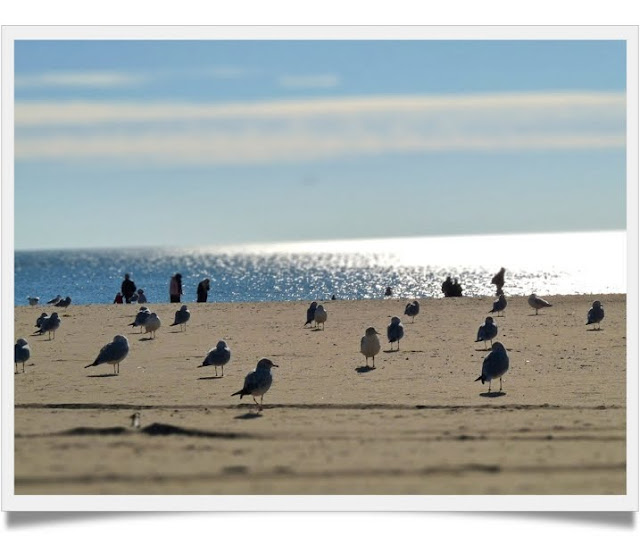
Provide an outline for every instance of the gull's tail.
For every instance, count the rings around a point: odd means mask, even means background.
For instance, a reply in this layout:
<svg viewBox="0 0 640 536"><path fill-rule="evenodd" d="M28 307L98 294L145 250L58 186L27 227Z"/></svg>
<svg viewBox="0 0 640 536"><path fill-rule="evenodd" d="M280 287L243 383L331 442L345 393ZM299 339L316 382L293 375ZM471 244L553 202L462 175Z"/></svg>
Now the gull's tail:
<svg viewBox="0 0 640 536"><path fill-rule="evenodd" d="M88 368L96 365L94 364L96 363L91 363L93 364L90 364L84 367L84 368Z"/></svg>
<svg viewBox="0 0 640 536"><path fill-rule="evenodd" d="M231 395L232 396L240 395L240 398L241 400L244 395L249 395L250 393L250 392L244 389L244 388L236 392Z"/></svg>
<svg viewBox="0 0 640 536"><path fill-rule="evenodd" d="M479 376L476 380L473 381L477 381L481 380L482 382L482 384L484 384L486 380L486 377L483 375Z"/></svg>

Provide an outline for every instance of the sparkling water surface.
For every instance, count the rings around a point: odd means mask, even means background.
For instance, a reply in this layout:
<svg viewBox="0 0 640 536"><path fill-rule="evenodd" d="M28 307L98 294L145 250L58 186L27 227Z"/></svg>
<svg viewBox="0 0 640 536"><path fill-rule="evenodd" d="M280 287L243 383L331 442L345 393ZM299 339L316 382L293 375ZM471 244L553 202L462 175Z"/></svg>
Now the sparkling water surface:
<svg viewBox="0 0 640 536"><path fill-rule="evenodd" d="M447 275L460 279L465 296L487 296L496 293L490 279L503 265L506 269L505 290L506 295L602 294L626 292L627 234L622 231L584 233L437 237L429 237L186 248L139 248L80 250L15 251L14 305L27 305L27 296L39 296L41 305L58 294L72 297L72 304L111 304L127 272L152 303L168 302L169 278L178 271L183 275L183 302L195 301L197 283L207 276L211 281L210 302L248 302L329 299L334 293L338 299L361 299L382 298L386 286L392 286L395 296L409 298L442 297L441 285Z"/></svg>

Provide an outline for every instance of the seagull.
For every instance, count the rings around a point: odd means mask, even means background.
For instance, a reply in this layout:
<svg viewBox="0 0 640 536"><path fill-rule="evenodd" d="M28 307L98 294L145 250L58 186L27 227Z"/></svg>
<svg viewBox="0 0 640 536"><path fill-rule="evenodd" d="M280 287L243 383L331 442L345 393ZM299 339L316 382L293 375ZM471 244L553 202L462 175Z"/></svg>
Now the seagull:
<svg viewBox="0 0 640 536"><path fill-rule="evenodd" d="M327 319L327 313L323 306L324 305L318 305L315 311L314 315L314 319L317 327L320 324L322 324L322 329L324 332L324 325Z"/></svg>
<svg viewBox="0 0 640 536"><path fill-rule="evenodd" d="M415 299L412 303L408 303L405 308L404 314L408 316L412 317L412 322L414 321L415 317L419 314L420 308L419 302Z"/></svg>
<svg viewBox="0 0 640 536"><path fill-rule="evenodd" d="M55 340L55 331L59 328L61 324L61 320L59 317L57 312L54 312L50 317L42 319L42 322L39 330L33 334L43 334L49 331L49 340L51 340L51 333L53 333L53 337Z"/></svg>
<svg viewBox="0 0 640 536"><path fill-rule="evenodd" d="M373 365L372 368L375 368L375 356L380 352L381 346L380 340L378 336L380 333L373 327L369 327L366 329L365 336L361 338L360 352L366 357L366 366L368 366L368 358L371 357L373 361Z"/></svg>
<svg viewBox="0 0 640 536"><path fill-rule="evenodd" d="M62 299L61 295L58 294L56 297L48 301L47 304L56 304Z"/></svg>
<svg viewBox="0 0 640 536"><path fill-rule="evenodd" d="M146 333L152 332L152 338L155 338L155 333L157 329L161 326L161 322L159 318L156 313L152 312L149 316L144 324L145 332Z"/></svg>
<svg viewBox="0 0 640 536"><path fill-rule="evenodd" d="M279 366L266 358L262 358L258 363L255 370L246 376L244 381L244 385L242 389L232 394L231 396L240 395L240 400L245 395L251 395L258 406L258 411L262 411L262 404L263 396L269 389L272 383L272 377L270 369ZM260 403L257 402L255 396L261 396Z"/></svg>
<svg viewBox="0 0 640 536"><path fill-rule="evenodd" d="M71 299L68 295L67 297L63 299L58 301L55 305L56 306L65 308L69 306L71 302Z"/></svg>
<svg viewBox="0 0 640 536"><path fill-rule="evenodd" d="M600 328L600 322L604 319L605 313L600 301L593 301L592 308L588 312L586 325L597 323L598 325L598 331Z"/></svg>
<svg viewBox="0 0 640 536"><path fill-rule="evenodd" d="M18 363L22 363L22 372L25 372L24 368L24 364L30 357L30 348L27 341L21 338L16 341L14 348L14 354L15 372L18 373Z"/></svg>
<svg viewBox="0 0 640 536"><path fill-rule="evenodd" d="M498 300L494 301L493 303L493 307L491 311L488 312L492 313L497 312L502 312L506 309L507 305L507 301L502 291L501 290L499 296Z"/></svg>
<svg viewBox="0 0 640 536"><path fill-rule="evenodd" d="M87 368L105 363L112 364L114 368L114 374L119 374L119 364L127 355L129 351L129 347L128 340L123 335L116 335L111 343L109 343L102 347L98 356L93 363L84 367Z"/></svg>
<svg viewBox="0 0 640 536"><path fill-rule="evenodd" d="M306 324L305 322L304 326L305 326L310 323L315 321L315 313L317 306L318 305L316 301L313 301L307 310Z"/></svg>
<svg viewBox="0 0 640 536"><path fill-rule="evenodd" d="M188 309L187 305L182 305L180 309L176 311L174 319L174 323L169 326L181 325L181 330L184 323L184 327L186 331L186 324L190 318L190 312Z"/></svg>
<svg viewBox="0 0 640 536"><path fill-rule="evenodd" d="M217 344L215 348L210 349L203 363L198 368L206 366L215 366L215 375L218 376L217 369L219 365L222 369L222 376L224 376L224 371L223 367L230 361L231 351L224 340L220 340Z"/></svg>
<svg viewBox="0 0 640 536"><path fill-rule="evenodd" d="M543 299L538 297L534 292L528 297L528 304L536 310L536 316L539 309L553 306L549 302Z"/></svg>
<svg viewBox="0 0 640 536"><path fill-rule="evenodd" d="M497 288L496 293L499 294L499 293L502 289L504 285L504 279L505 269L503 266L498 273L494 275L491 281L491 284L495 284Z"/></svg>
<svg viewBox="0 0 640 536"><path fill-rule="evenodd" d="M493 319L493 317L487 316L484 324L480 326L478 330L476 342L484 341L486 350L486 340L490 341L497 336L498 328Z"/></svg>
<svg viewBox="0 0 640 536"><path fill-rule="evenodd" d="M29 305L33 306L38 305L40 297L30 297L30 296L27 298L28 300Z"/></svg>
<svg viewBox="0 0 640 536"><path fill-rule="evenodd" d="M398 342L398 346L397 350L399 351L400 340L404 335L404 327L399 317L393 316L391 322L387 328L387 333L388 339L392 347L394 342Z"/></svg>
<svg viewBox="0 0 640 536"><path fill-rule="evenodd" d="M45 312L44 311L36 321L35 327L41 328L44 321L44 320L49 318L49 315Z"/></svg>
<svg viewBox="0 0 640 536"><path fill-rule="evenodd" d="M491 352L484 358L482 369L482 373L475 381L481 380L483 384L487 381L489 381L489 394L491 391L491 381L494 379L500 378L500 391L502 391L502 376L508 371L509 365L509 358L503 345L499 342L492 343Z"/></svg>
<svg viewBox="0 0 640 536"><path fill-rule="evenodd" d="M146 306L142 306L136 316L133 322L127 325L132 326L140 326L140 333L142 332L142 328L147 320L151 314L151 312Z"/></svg>
<svg viewBox="0 0 640 536"><path fill-rule="evenodd" d="M131 422L131 426L135 428L140 428L140 412L136 412L130 416Z"/></svg>

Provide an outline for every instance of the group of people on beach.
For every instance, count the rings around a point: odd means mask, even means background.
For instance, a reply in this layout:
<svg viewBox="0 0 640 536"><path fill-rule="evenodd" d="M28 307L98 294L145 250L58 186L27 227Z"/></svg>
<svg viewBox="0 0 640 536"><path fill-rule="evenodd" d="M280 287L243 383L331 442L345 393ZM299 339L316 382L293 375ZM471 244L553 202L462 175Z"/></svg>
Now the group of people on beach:
<svg viewBox="0 0 640 536"><path fill-rule="evenodd" d="M130 303L134 302L141 303L148 303L143 289L137 289L134 281L130 278L130 274L126 273L121 286L121 290L115 296L113 303ZM169 301L172 303L180 303L183 294L182 277L181 273L176 273L171 277L169 285ZM210 290L210 280L207 278L199 282L196 291L196 302L207 302L208 294Z"/></svg>

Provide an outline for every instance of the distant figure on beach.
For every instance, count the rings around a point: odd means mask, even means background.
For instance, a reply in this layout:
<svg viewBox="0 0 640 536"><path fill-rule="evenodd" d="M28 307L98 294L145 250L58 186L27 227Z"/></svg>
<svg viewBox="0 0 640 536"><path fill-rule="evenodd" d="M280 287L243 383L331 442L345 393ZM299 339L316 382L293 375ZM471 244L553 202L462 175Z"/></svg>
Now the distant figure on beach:
<svg viewBox="0 0 640 536"><path fill-rule="evenodd" d="M130 276L127 272L124 276L124 279L121 285L121 292L126 302L127 303L131 303L131 299L134 294L136 290L136 286L134 282L130 278Z"/></svg>
<svg viewBox="0 0 640 536"><path fill-rule="evenodd" d="M113 303L116 304L120 304L124 303L123 296L121 292L118 292L115 297Z"/></svg>
<svg viewBox="0 0 640 536"><path fill-rule="evenodd" d="M230 361L231 351L224 340L220 340L217 344L215 348L210 349L202 364L198 367L215 366L215 375L218 376L217 368L221 367L222 376L224 376L224 366Z"/></svg>
<svg viewBox="0 0 640 536"><path fill-rule="evenodd" d="M389 297L392 296L392 289L389 285L385 290L385 297Z"/></svg>
<svg viewBox="0 0 640 536"><path fill-rule="evenodd" d="M415 316L419 315L420 307L419 303L416 299L412 302L407 304L405 308L404 314L412 318L412 322L414 322Z"/></svg>
<svg viewBox="0 0 640 536"><path fill-rule="evenodd" d="M494 275L490 283L496 285L496 295L499 295L502 290L505 281L504 280L505 269L503 266L498 273Z"/></svg>
<svg viewBox="0 0 640 536"><path fill-rule="evenodd" d="M116 335L113 340L113 341L103 346L94 362L84 367L87 368L106 363L113 365L114 369L114 374L119 374L119 364L127 355L129 351L129 347L128 340L123 335Z"/></svg>
<svg viewBox="0 0 640 536"><path fill-rule="evenodd" d="M441 287L443 293L445 297L451 297L452 288L453 282L451 276L447 276Z"/></svg>
<svg viewBox="0 0 640 536"><path fill-rule="evenodd" d="M498 328L491 316L485 318L485 323L479 327L477 334L476 342L484 341L486 350L486 341L490 341L497 336L498 332Z"/></svg>
<svg viewBox="0 0 640 536"><path fill-rule="evenodd" d="M14 354L15 372L18 373L18 363L22 363L22 372L25 372L24 368L24 364L30 357L30 348L27 341L21 338L16 341L14 348Z"/></svg>
<svg viewBox="0 0 640 536"><path fill-rule="evenodd" d="M60 294L59 293L56 297L48 301L47 304L56 305L62 298Z"/></svg>
<svg viewBox="0 0 640 536"><path fill-rule="evenodd" d="M327 313L323 306L324 305L318 305L316 309L314 314L314 318L316 325L317 328L319 324L322 324L322 329L324 332L324 325L327 319Z"/></svg>
<svg viewBox="0 0 640 536"><path fill-rule="evenodd" d="M331 297L331 300L336 300L336 296L334 293Z"/></svg>
<svg viewBox="0 0 640 536"><path fill-rule="evenodd" d="M55 304L55 306L60 307L67 308L70 304L72 300L71 299L68 295L67 297L59 301Z"/></svg>
<svg viewBox="0 0 640 536"><path fill-rule="evenodd" d="M488 311L491 313L498 312L502 312L506 309L507 305L507 301L501 289L499 292L499 296L498 300L494 301L492 310Z"/></svg>
<svg viewBox="0 0 640 536"><path fill-rule="evenodd" d="M598 331L600 328L600 322L604 319L605 313L600 301L593 301L592 308L588 312L587 317L587 321L586 325L597 323L598 325Z"/></svg>
<svg viewBox="0 0 640 536"><path fill-rule="evenodd" d="M147 303L148 301L145 294L143 289L138 289L137 292L138 295L137 300L138 303L141 304Z"/></svg>
<svg viewBox="0 0 640 536"><path fill-rule="evenodd" d="M462 288L457 278L455 278L453 283L451 287L451 292L450 297L461 297L462 295Z"/></svg>
<svg viewBox="0 0 640 536"><path fill-rule="evenodd" d="M182 305L180 309L175 312L174 321L170 326L180 325L180 329L182 330L183 325L186 332L186 325L190 318L190 312L188 309L187 305Z"/></svg>
<svg viewBox="0 0 640 536"><path fill-rule="evenodd" d="M180 297L183 293L182 286L182 276L180 273L176 273L171 279L169 288L170 300L171 303L178 303L181 301Z"/></svg>
<svg viewBox="0 0 640 536"><path fill-rule="evenodd" d="M255 370L245 377L243 388L230 396L240 395L241 400L244 395L251 395L254 401L258 406L258 411L262 411L262 403L264 394L268 391L272 383L271 367L279 367L267 358L262 358L258 363ZM261 396L260 403L257 402L255 396Z"/></svg>
<svg viewBox="0 0 640 536"><path fill-rule="evenodd" d="M197 302L207 302L208 292L210 289L210 281L207 277L199 283L197 287Z"/></svg>
<svg viewBox="0 0 640 536"><path fill-rule="evenodd" d="M399 317L393 316L391 322L387 328L387 334L389 342L391 345L391 349L393 349L393 343L397 341L397 351L399 351L400 338L401 340L404 335L404 327Z"/></svg>
<svg viewBox="0 0 640 536"><path fill-rule="evenodd" d="M380 352L381 344L378 336L379 334L374 327L367 327L365 334L361 339L360 352L366 357L366 365L368 368L368 358L371 357L373 366L371 368L375 369L375 356Z"/></svg>
<svg viewBox="0 0 640 536"><path fill-rule="evenodd" d="M500 378L500 391L502 391L502 376L508 371L509 365L509 359L505 348L500 342L492 343L492 348L490 353L484 358L481 375L474 381L482 380L483 385L487 380L489 383L489 387L488 392L491 393L491 380Z"/></svg>
<svg viewBox="0 0 640 536"><path fill-rule="evenodd" d="M304 325L305 326L312 323L313 322L315 322L315 313L317 306L318 305L316 301L313 301L307 310L306 317L306 321Z"/></svg>
<svg viewBox="0 0 640 536"><path fill-rule="evenodd" d="M537 315L539 309L553 306L549 302L543 299L538 297L534 292L528 297L528 303L531 307L535 309Z"/></svg>

